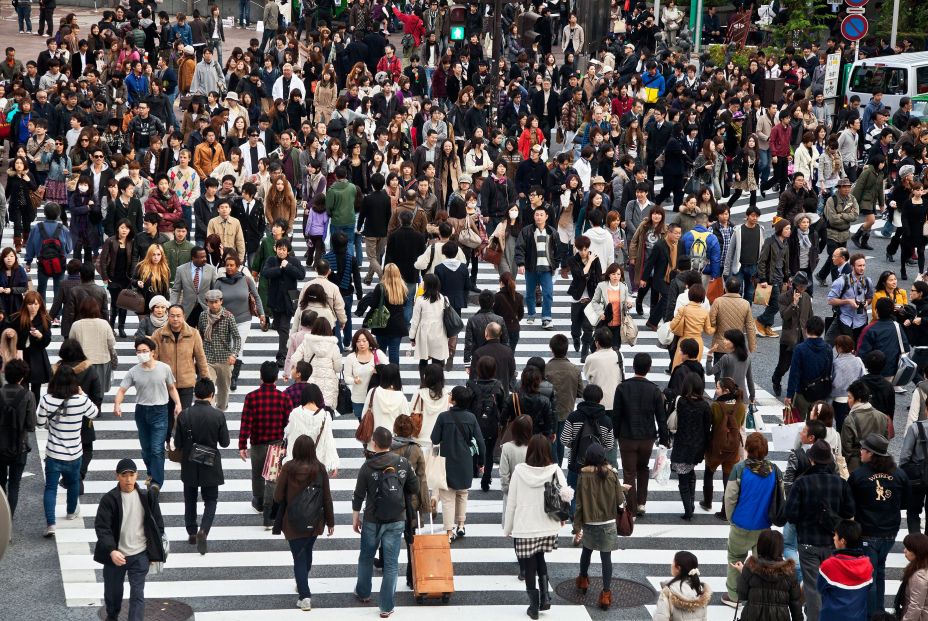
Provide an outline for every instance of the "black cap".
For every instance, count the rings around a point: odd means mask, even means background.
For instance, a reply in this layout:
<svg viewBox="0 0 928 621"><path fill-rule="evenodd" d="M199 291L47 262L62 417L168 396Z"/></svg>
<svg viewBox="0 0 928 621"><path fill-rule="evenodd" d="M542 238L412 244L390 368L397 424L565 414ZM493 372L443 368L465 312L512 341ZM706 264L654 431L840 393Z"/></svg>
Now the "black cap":
<svg viewBox="0 0 928 621"><path fill-rule="evenodd" d="M116 470L117 474L121 474L127 472L137 472L138 470L135 462L132 459L124 458L117 463Z"/></svg>

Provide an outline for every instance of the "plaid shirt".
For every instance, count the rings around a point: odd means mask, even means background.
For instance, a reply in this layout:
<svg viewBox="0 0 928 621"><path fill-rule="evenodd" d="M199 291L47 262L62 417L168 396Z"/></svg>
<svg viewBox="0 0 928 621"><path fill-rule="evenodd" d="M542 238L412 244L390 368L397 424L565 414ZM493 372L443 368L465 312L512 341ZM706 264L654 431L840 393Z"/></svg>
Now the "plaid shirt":
<svg viewBox="0 0 928 621"><path fill-rule="evenodd" d="M284 390L284 394L291 400L292 408L296 408L302 405L301 401L303 389L307 384L306 382L298 382L289 386Z"/></svg>
<svg viewBox="0 0 928 621"><path fill-rule="evenodd" d="M201 313L199 320L199 331L203 339L204 349L208 363L217 364L227 361L230 355L238 355L241 348L241 340L235 319L229 310L223 309L219 320L213 328L210 340L205 337L209 311Z"/></svg>
<svg viewBox="0 0 928 621"><path fill-rule="evenodd" d="M292 407L290 399L273 384L263 383L259 388L246 395L241 417L239 437L239 450L247 449L249 438L252 445L272 443L283 439L283 431L288 421Z"/></svg>

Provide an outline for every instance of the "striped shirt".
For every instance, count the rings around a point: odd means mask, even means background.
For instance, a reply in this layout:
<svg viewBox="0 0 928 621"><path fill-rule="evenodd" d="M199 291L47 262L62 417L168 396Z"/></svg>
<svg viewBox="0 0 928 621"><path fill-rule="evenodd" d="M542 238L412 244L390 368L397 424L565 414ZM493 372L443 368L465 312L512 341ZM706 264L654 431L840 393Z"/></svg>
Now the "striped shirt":
<svg viewBox="0 0 928 621"><path fill-rule="evenodd" d="M36 413L38 425L43 428L48 420L49 432L46 448L47 457L62 461L73 461L81 458L83 454L81 439L82 418L86 417L90 419L96 418L99 413L98 409L85 394L77 394L65 400L46 394L41 397Z"/></svg>

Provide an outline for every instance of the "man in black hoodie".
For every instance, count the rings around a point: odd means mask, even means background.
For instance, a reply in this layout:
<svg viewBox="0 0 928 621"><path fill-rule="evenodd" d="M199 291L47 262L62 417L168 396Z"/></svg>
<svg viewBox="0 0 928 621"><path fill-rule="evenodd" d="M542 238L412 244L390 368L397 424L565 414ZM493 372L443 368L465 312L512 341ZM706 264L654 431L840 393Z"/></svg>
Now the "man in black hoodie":
<svg viewBox="0 0 928 621"><path fill-rule="evenodd" d="M399 552L405 528L406 514L406 499L419 493L419 480L414 470L405 458L391 452L393 437L391 431L379 426L372 434L371 447L373 454L360 468L352 500L353 517L352 522L354 531L361 535L361 550L358 563L355 596L364 603L369 602L371 598L373 566L374 557L378 549L383 545L384 565L379 602L382 617L393 612ZM388 484L401 486L395 493L384 493ZM364 507L363 524L361 513L362 503Z"/></svg>

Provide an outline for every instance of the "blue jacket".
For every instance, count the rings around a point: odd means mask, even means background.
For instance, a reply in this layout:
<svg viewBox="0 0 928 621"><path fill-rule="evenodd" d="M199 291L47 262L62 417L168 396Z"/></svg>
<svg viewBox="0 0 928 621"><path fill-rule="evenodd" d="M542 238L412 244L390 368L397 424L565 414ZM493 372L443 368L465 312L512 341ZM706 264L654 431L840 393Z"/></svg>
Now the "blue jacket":
<svg viewBox="0 0 928 621"><path fill-rule="evenodd" d="M861 340L858 356L862 358L870 351L879 350L885 354L886 362L880 374L885 377L894 376L897 370L900 355L899 338L896 332L897 323L891 319L877 321L867 328ZM909 344L905 329L900 327L900 332L904 348L908 352Z"/></svg>
<svg viewBox="0 0 928 621"><path fill-rule="evenodd" d="M833 359L832 350L821 337L806 340L795 347L793 351L786 397L791 398L804 386L810 382L824 375Z"/></svg>
<svg viewBox="0 0 928 621"><path fill-rule="evenodd" d="M696 239L694 233L708 233L706 240L706 256L709 262L701 272L707 274L714 278L720 277L722 273L721 252L721 246L717 236L709 229L703 226L697 226L682 236L684 255L691 256L691 249Z"/></svg>
<svg viewBox="0 0 928 621"><path fill-rule="evenodd" d="M61 232L59 237L65 257L70 256L73 249L73 245L69 229L57 221L46 221L34 224L31 229L28 240L25 257L25 263L28 267L34 258L41 252L41 236L39 231L39 227L43 227L44 232L47 237L51 237L54 233L56 226L61 225Z"/></svg>

